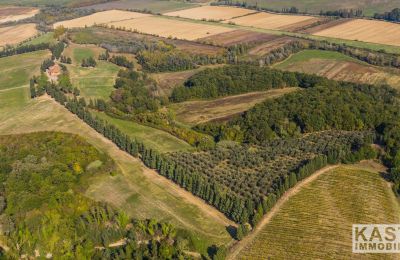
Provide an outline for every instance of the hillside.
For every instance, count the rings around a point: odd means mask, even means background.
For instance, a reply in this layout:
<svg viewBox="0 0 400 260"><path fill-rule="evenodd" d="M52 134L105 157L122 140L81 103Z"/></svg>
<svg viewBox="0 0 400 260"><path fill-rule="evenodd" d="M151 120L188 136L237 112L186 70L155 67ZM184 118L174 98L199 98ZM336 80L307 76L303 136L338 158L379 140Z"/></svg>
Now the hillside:
<svg viewBox="0 0 400 260"><path fill-rule="evenodd" d="M295 71L310 74L314 74L336 80L380 85L387 84L395 88L400 88L400 84L399 69L391 69L374 66L360 61L340 53L328 51L310 50L305 50L291 56L282 62L272 66L275 68L287 71Z"/></svg>
<svg viewBox="0 0 400 260"><path fill-rule="evenodd" d="M347 259L358 257L352 254L351 233L352 223L398 223L400 216L400 206L389 185L380 175L376 169L365 168L363 164L355 166L343 166L329 171L321 175L315 180L305 185L293 194L288 199L272 217L272 218L253 239L240 253L238 259L255 259L271 257L273 259ZM396 259L388 255L364 255L363 259Z"/></svg>

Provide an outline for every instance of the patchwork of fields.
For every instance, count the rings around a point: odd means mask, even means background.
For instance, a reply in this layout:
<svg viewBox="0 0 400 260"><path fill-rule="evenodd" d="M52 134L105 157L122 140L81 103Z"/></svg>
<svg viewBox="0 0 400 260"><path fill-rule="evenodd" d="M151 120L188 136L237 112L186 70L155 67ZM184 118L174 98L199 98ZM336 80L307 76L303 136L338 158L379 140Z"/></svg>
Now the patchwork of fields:
<svg viewBox="0 0 400 260"><path fill-rule="evenodd" d="M36 36L38 32L35 24L20 24L22 25L18 25L6 27L0 27L0 46L10 45L17 44L30 38Z"/></svg>
<svg viewBox="0 0 400 260"><path fill-rule="evenodd" d="M147 34L151 34L168 38L175 38L189 40L195 40L209 36L231 31L234 30L233 29L215 25L204 24L200 23L196 23L171 19L162 18L164 17L151 16L141 18L123 21L113 22L106 24L110 27L120 28L139 32Z"/></svg>
<svg viewBox="0 0 400 260"><path fill-rule="evenodd" d="M239 254L239 259L258 259L262 257L274 259L291 259L294 255L299 259L355 259L358 257L352 254L351 231L352 223L399 223L400 207L389 185L376 170L366 169L362 166L358 167L348 167L344 166L325 173L295 192L275 213L270 221ZM362 259L398 259L392 254L373 254L371 255L363 255Z"/></svg>

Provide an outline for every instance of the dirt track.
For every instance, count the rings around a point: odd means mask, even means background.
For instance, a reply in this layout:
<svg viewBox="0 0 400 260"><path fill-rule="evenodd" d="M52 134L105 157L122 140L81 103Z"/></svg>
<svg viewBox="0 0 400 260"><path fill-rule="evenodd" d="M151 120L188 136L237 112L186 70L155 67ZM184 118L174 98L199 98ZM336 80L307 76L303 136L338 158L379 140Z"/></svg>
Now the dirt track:
<svg viewBox="0 0 400 260"><path fill-rule="evenodd" d="M328 166L316 172L309 177L304 180L300 182L293 188L286 192L279 200L275 205L262 219L254 230L247 236L242 240L234 245L231 249L226 259L229 260L237 259L238 256L242 250L256 238L259 233L271 220L280 209L290 198L296 194L305 186L317 179L321 175L330 171L338 167L338 165L334 165L332 166Z"/></svg>

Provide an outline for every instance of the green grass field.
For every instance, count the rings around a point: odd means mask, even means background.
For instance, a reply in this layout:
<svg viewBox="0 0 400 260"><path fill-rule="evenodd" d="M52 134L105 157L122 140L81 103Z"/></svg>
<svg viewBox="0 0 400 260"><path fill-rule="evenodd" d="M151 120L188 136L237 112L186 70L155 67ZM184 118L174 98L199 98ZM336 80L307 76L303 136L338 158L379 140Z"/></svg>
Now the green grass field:
<svg viewBox="0 0 400 260"><path fill-rule="evenodd" d="M352 254L351 232L353 223L399 223L400 211L399 203L389 185L376 171L362 167L342 166L320 176L314 181L308 184L287 201L251 244L241 252L241 259L330 259L359 259L360 255L356 256ZM376 255L363 255L361 259L393 259L394 255L374 254Z"/></svg>
<svg viewBox="0 0 400 260"><path fill-rule="evenodd" d="M96 99L101 98L105 100L108 100L111 93L114 89L114 85L117 74L120 69L119 67L111 63L102 61L97 61L97 66L94 68L84 68L77 65L67 65L68 69L73 86L79 88L82 96L88 99Z"/></svg>
<svg viewBox="0 0 400 260"><path fill-rule="evenodd" d="M40 72L39 68L44 59L50 57L50 51L37 51L34 52L6 57L0 59L0 91L13 88L25 86L29 86L29 79L35 74L39 74Z"/></svg>
<svg viewBox="0 0 400 260"><path fill-rule="evenodd" d="M303 62L308 61L315 58L328 60L343 61L348 61L357 62L358 60L340 53L338 52L331 51L309 50L305 50L297 53L289 57L289 58L282 62L274 66L277 68L285 67L291 64L299 62Z"/></svg>
<svg viewBox="0 0 400 260"><path fill-rule="evenodd" d="M33 39L22 44L22 46L38 44L43 43L48 43L52 44L57 42L55 38L54 40L53 34L54 36L53 32L49 32L42 35Z"/></svg>
<svg viewBox="0 0 400 260"><path fill-rule="evenodd" d="M245 0L246 3L253 5L257 4L258 6L279 11L283 8L297 7L300 11L305 12L318 13L322 10L326 11L327 10L352 9L362 9L364 14L368 16L372 16L376 12L382 12L389 11L395 8L399 7L398 1L394 0L378 0L374 1L366 0L343 0L339 1L323 0L317 0L319 1L311 0Z"/></svg>
<svg viewBox="0 0 400 260"><path fill-rule="evenodd" d="M80 64L84 58L85 59L86 59L90 57L97 58L95 57L95 53L92 49L83 47L76 47L74 48L73 49L73 54L72 58L75 63Z"/></svg>
<svg viewBox="0 0 400 260"><path fill-rule="evenodd" d="M171 152L176 151L189 150L193 148L190 145L183 141L164 131L149 127L130 121L122 120L114 118L102 113L94 112L98 117L117 126L120 130L127 134L132 138L135 138L140 141L145 143L148 146L161 152Z"/></svg>

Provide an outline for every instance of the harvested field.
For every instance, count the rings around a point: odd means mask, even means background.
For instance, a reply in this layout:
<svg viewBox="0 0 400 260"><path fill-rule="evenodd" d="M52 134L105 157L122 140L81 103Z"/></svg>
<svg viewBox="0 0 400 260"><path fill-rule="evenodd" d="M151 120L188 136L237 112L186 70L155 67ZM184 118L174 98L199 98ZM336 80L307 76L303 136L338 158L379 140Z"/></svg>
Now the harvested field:
<svg viewBox="0 0 400 260"><path fill-rule="evenodd" d="M203 20L209 20L218 21L230 19L237 17L239 17L253 13L256 11L247 9L241 8L222 6L202 6L200 7L194 8L173 12L166 13L163 15L173 16L192 19Z"/></svg>
<svg viewBox="0 0 400 260"><path fill-rule="evenodd" d="M281 89L276 89L267 91L255 92L232 96L225 97L209 101L190 101L177 104L170 107L176 112L177 121L190 125L194 125L205 122L218 120L219 121L223 121L227 120L233 116L249 109L258 103L262 102L266 99L279 97L285 94L298 90L298 88L285 88Z"/></svg>
<svg viewBox="0 0 400 260"><path fill-rule="evenodd" d="M254 56L262 56L267 54L271 51L278 48L298 39L286 36L282 36L284 37L276 37L276 38L272 40L259 45L249 50L248 54Z"/></svg>
<svg viewBox="0 0 400 260"><path fill-rule="evenodd" d="M96 24L103 24L111 22L126 20L130 19L143 17L150 16L149 14L145 14L136 12L132 12L116 10L111 10L109 11L99 12L86 16L70 20L58 22L53 25L54 29L55 28L61 25L67 28L77 28L81 27L92 26Z"/></svg>
<svg viewBox="0 0 400 260"><path fill-rule="evenodd" d="M76 29L70 33L72 41L80 44L84 44L89 43L98 45L104 43L110 44L119 43L119 44L124 43L129 44L129 42L140 40L144 39L152 41L163 41L169 44L175 45L177 49L180 50L196 54L216 55L224 52L224 48L199 43L191 41L163 38L155 36L142 34L131 32L110 29L99 27L90 27L92 28Z"/></svg>
<svg viewBox="0 0 400 260"><path fill-rule="evenodd" d="M233 31L234 29L213 25L183 21L176 20L155 16L149 16L140 18L116 22L108 23L110 27L112 26L116 28L124 28L128 30L136 31L142 33L155 35L168 38L174 38L188 40L195 40L209 36L226 32Z"/></svg>
<svg viewBox="0 0 400 260"><path fill-rule="evenodd" d="M38 32L35 24L23 24L19 25L6 27L1 27L0 30L0 46L11 45L17 44L34 36L37 35Z"/></svg>
<svg viewBox="0 0 400 260"><path fill-rule="evenodd" d="M398 223L400 214L399 204L389 184L381 176L380 167L372 168L363 164L343 166L321 173L314 179L312 175L309 181L296 185L294 189L285 194L284 201L271 210L264 227L256 230L255 235L250 234L252 241L245 237L247 244L235 259L399 259L395 254L353 254L351 230L354 223ZM301 185L300 189L296 188Z"/></svg>
<svg viewBox="0 0 400 260"><path fill-rule="evenodd" d="M0 7L0 24L3 23L17 21L24 19L29 18L33 16L39 12L39 9L27 7L17 7L12 6L8 7Z"/></svg>
<svg viewBox="0 0 400 260"><path fill-rule="evenodd" d="M282 15L262 12L258 13L249 15L229 20L229 21L238 25L256 27L256 28L278 30L287 30L285 31L297 30L303 27L305 27L317 22L322 19L310 16L290 15Z"/></svg>
<svg viewBox="0 0 400 260"><path fill-rule="evenodd" d="M181 1L176 1L154 0L122 0L118 1L112 1L105 3L97 4L89 6L83 7L80 9L86 9L90 10L93 9L97 11L101 11L114 9L127 10L131 9L140 10L144 10L144 9L152 11L154 13L162 13L175 11L198 6L198 5L185 2Z"/></svg>
<svg viewBox="0 0 400 260"><path fill-rule="evenodd" d="M387 84L397 89L400 89L400 69L392 69L373 66L336 52L312 50L307 50L293 55L288 59L283 62L276 65L275 68L284 70L301 72L309 74L314 74L340 81L347 81L359 83L379 84Z"/></svg>
<svg viewBox="0 0 400 260"><path fill-rule="evenodd" d="M361 41L389 45L400 46L400 24L393 23L381 21L360 19L356 19L349 22L332 27L315 33L313 35L322 36L343 39Z"/></svg>
<svg viewBox="0 0 400 260"><path fill-rule="evenodd" d="M236 30L229 32L223 33L211 36L200 39L202 41L208 42L223 46L232 46L238 44L252 44L260 42L268 42L281 37L277 35L272 35L268 34L249 31L241 30Z"/></svg>

